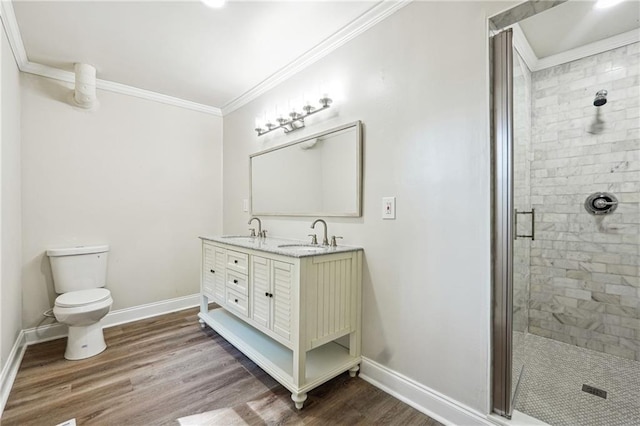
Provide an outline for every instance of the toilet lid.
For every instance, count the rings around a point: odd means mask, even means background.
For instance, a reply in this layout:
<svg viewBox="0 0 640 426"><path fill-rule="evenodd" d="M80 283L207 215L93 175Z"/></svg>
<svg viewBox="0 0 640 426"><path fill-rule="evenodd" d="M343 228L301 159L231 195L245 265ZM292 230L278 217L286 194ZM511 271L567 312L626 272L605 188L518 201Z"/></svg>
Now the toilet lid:
<svg viewBox="0 0 640 426"><path fill-rule="evenodd" d="M110 297L110 291L103 288L98 288L86 290L74 291L62 294L55 300L55 305L61 307L71 307L85 305L106 300Z"/></svg>

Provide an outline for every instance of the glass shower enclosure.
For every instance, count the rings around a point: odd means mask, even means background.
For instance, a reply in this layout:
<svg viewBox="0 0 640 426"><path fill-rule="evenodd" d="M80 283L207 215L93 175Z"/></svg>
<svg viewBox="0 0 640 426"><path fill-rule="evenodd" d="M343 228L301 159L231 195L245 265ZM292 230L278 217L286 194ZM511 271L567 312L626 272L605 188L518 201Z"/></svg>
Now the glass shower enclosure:
<svg viewBox="0 0 640 426"><path fill-rule="evenodd" d="M531 6L528 10L506 12L492 23L510 27L492 36L494 173L494 352L493 403L495 412L509 418L514 409L553 425L640 424L640 199L640 43L635 38L575 56L565 54L566 60L541 60L534 64L520 42L523 30L540 24L540 18ZM559 2L540 14L578 14L593 2ZM640 3L627 4L627 12L640 16Z"/></svg>

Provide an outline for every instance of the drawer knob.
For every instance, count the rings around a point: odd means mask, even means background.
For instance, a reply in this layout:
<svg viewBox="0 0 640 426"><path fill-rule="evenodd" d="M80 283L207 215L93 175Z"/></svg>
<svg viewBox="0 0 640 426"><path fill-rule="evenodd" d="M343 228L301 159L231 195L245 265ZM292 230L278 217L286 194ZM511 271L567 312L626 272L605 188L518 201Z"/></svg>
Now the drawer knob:
<svg viewBox="0 0 640 426"><path fill-rule="evenodd" d="M234 260L234 264L237 264L238 262L238 260Z"/></svg>
<svg viewBox="0 0 640 426"><path fill-rule="evenodd" d="M232 281L236 284L239 282L237 281L239 280L235 279Z"/></svg>
<svg viewBox="0 0 640 426"><path fill-rule="evenodd" d="M210 271L211 273L215 273L215 270L211 269Z"/></svg>
<svg viewBox="0 0 640 426"><path fill-rule="evenodd" d="M268 297L269 295L269 293L267 292L265 292L265 296Z"/></svg>
<svg viewBox="0 0 640 426"><path fill-rule="evenodd" d="M234 299L235 303L238 303L238 299Z"/></svg>
<svg viewBox="0 0 640 426"><path fill-rule="evenodd" d="M269 297L272 298L273 296L273 294L271 293L269 293Z"/></svg>

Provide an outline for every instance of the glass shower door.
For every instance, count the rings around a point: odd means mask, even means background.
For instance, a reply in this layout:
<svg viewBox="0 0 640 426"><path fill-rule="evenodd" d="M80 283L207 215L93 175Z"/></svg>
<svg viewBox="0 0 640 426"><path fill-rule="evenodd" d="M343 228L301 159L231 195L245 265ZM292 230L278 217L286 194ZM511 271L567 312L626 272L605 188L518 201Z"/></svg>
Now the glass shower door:
<svg viewBox="0 0 640 426"><path fill-rule="evenodd" d="M519 386L525 370L525 337L528 332L529 314L530 264L531 243L535 238L535 210L531 208L530 171L531 121L531 73L526 64L514 47L513 52L513 175L514 210L513 276L513 285L512 376L512 406L516 407Z"/></svg>

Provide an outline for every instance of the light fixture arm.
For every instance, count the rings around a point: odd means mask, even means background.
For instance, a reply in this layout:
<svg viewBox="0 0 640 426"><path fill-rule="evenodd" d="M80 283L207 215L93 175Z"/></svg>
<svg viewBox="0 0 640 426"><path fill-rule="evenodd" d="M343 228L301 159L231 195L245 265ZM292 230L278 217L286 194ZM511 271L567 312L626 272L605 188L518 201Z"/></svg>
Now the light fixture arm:
<svg viewBox="0 0 640 426"><path fill-rule="evenodd" d="M317 109L310 105L306 105L302 108L304 112L300 113L293 111L289 114L289 119L281 117L276 119L277 125L269 121L263 125L267 128L266 129L259 126L254 129L257 133L259 137L278 129L283 129L284 133L286 134L305 127L304 119L309 116L329 108L333 100L325 96L319 100L321 106Z"/></svg>

